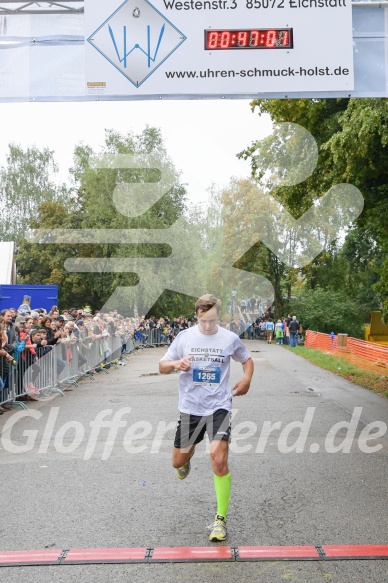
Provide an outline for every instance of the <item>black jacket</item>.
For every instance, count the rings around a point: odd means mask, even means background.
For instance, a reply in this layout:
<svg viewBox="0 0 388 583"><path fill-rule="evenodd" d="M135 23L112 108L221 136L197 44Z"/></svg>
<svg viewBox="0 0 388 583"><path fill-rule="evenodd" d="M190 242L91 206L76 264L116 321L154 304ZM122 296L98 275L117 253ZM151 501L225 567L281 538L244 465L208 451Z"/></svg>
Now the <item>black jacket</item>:
<svg viewBox="0 0 388 583"><path fill-rule="evenodd" d="M9 324L11 325L6 329L6 333L8 338L8 343L3 346L3 347L9 354L13 354L15 349L18 342L18 337L16 333L15 327L13 324Z"/></svg>
<svg viewBox="0 0 388 583"><path fill-rule="evenodd" d="M289 331L292 333L296 333L299 331L300 325L298 321L296 320L292 320L289 325Z"/></svg>

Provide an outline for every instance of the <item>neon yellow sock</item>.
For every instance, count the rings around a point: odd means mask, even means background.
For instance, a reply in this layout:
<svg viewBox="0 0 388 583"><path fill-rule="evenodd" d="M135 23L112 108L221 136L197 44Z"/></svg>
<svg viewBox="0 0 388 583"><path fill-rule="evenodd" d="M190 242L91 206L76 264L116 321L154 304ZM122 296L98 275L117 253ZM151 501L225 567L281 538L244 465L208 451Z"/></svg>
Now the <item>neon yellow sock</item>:
<svg viewBox="0 0 388 583"><path fill-rule="evenodd" d="M223 516L226 519L229 503L231 487L231 476L229 472L227 475L222 476L218 476L214 474L214 485L216 494L217 502L217 515Z"/></svg>

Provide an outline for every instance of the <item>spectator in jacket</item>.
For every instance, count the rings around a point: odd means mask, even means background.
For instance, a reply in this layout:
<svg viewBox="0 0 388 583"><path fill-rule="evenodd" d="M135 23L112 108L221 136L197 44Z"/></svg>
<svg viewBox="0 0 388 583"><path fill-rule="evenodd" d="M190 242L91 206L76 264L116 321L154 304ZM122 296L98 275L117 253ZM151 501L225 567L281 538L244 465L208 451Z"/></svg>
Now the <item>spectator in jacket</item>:
<svg viewBox="0 0 388 583"><path fill-rule="evenodd" d="M272 344L272 340L274 331L274 323L272 319L270 318L268 318L266 322L266 329L267 343Z"/></svg>
<svg viewBox="0 0 388 583"><path fill-rule="evenodd" d="M0 403L3 403L0 407L0 414L11 408L4 404L4 401L6 401L7 389L7 382L9 370L13 358L8 352L5 348L8 344L8 338L6 332L6 323L4 317L0 315Z"/></svg>
<svg viewBox="0 0 388 583"><path fill-rule="evenodd" d="M19 306L18 311L21 316L26 316L26 315L31 313L30 300L31 302L31 296L27 295L24 295L22 304Z"/></svg>
<svg viewBox="0 0 388 583"><path fill-rule="evenodd" d="M9 308L10 313L11 311L12 318L12 322L15 323L16 318L18 314L17 315L17 310L15 308L11 307L12 308Z"/></svg>
<svg viewBox="0 0 388 583"><path fill-rule="evenodd" d="M59 342L62 335L62 332L56 329L55 321L54 324L49 316L43 316L41 323L41 327L45 329L47 333L46 339L47 341L47 345L53 347ZM57 356L56 360L57 366L57 375L59 376L66 366L66 362L61 357Z"/></svg>
<svg viewBox="0 0 388 583"><path fill-rule="evenodd" d="M37 346L32 340L32 335L31 337L25 324L24 329L21 329L19 336L19 340L25 342L25 348L21 353L21 357L19 360L19 394L26 392L30 394L39 394L39 390L36 384L36 380L41 372L41 368L38 363L38 358L36 350Z"/></svg>
<svg viewBox="0 0 388 583"><path fill-rule="evenodd" d="M295 315L293 315L289 325L290 341L290 346L292 347L296 347L298 343L298 336L300 325Z"/></svg>
<svg viewBox="0 0 388 583"><path fill-rule="evenodd" d="M82 320L78 320L72 330L73 335L77 340L77 345L78 367L79 371L83 365L87 362L87 358L84 353L85 352L83 348L84 346L84 341L88 336L88 332L85 328L84 321Z"/></svg>
<svg viewBox="0 0 388 583"><path fill-rule="evenodd" d="M17 333L14 325L12 321L12 314L10 310L3 310L1 313L4 319L5 327L5 331L7 338L8 342L6 344L3 348L9 353L7 354L13 355L18 341Z"/></svg>
<svg viewBox="0 0 388 583"><path fill-rule="evenodd" d="M282 321L279 319L278 319L275 325L275 331L276 343L280 345L281 343L282 345L283 341L284 334Z"/></svg>

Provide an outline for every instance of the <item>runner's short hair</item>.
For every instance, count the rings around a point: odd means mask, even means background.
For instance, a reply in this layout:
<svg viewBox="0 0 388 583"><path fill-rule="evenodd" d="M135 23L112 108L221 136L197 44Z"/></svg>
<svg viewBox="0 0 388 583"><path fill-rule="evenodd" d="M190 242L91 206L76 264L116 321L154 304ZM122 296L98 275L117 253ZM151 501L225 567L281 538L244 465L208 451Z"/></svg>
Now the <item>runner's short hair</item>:
<svg viewBox="0 0 388 583"><path fill-rule="evenodd" d="M198 311L206 312L216 306L217 314L221 313L220 312L221 300L217 298L211 294L205 294L198 299L195 304L195 313L197 314Z"/></svg>

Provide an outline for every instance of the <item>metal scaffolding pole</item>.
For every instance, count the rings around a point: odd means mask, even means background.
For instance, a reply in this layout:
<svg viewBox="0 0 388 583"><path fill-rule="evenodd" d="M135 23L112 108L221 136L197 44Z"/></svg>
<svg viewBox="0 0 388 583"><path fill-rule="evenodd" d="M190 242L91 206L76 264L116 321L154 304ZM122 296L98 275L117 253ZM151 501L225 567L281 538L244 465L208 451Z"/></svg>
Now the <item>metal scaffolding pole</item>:
<svg viewBox="0 0 388 583"><path fill-rule="evenodd" d="M38 1L40 2L20 2L20 0L8 0L5 2L0 2L0 15L23 15L30 14L28 15L43 14L80 14L84 13L84 0L66 0L46 2Z"/></svg>
<svg viewBox="0 0 388 583"><path fill-rule="evenodd" d="M8 0L4 2L0 1L0 15L4 14L9 15L36 14L84 14L84 0L69 0L53 1L49 2L45 1L33 2L22 2L19 0ZM388 0L352 0L352 5L360 7L369 7L384 8L388 7Z"/></svg>

